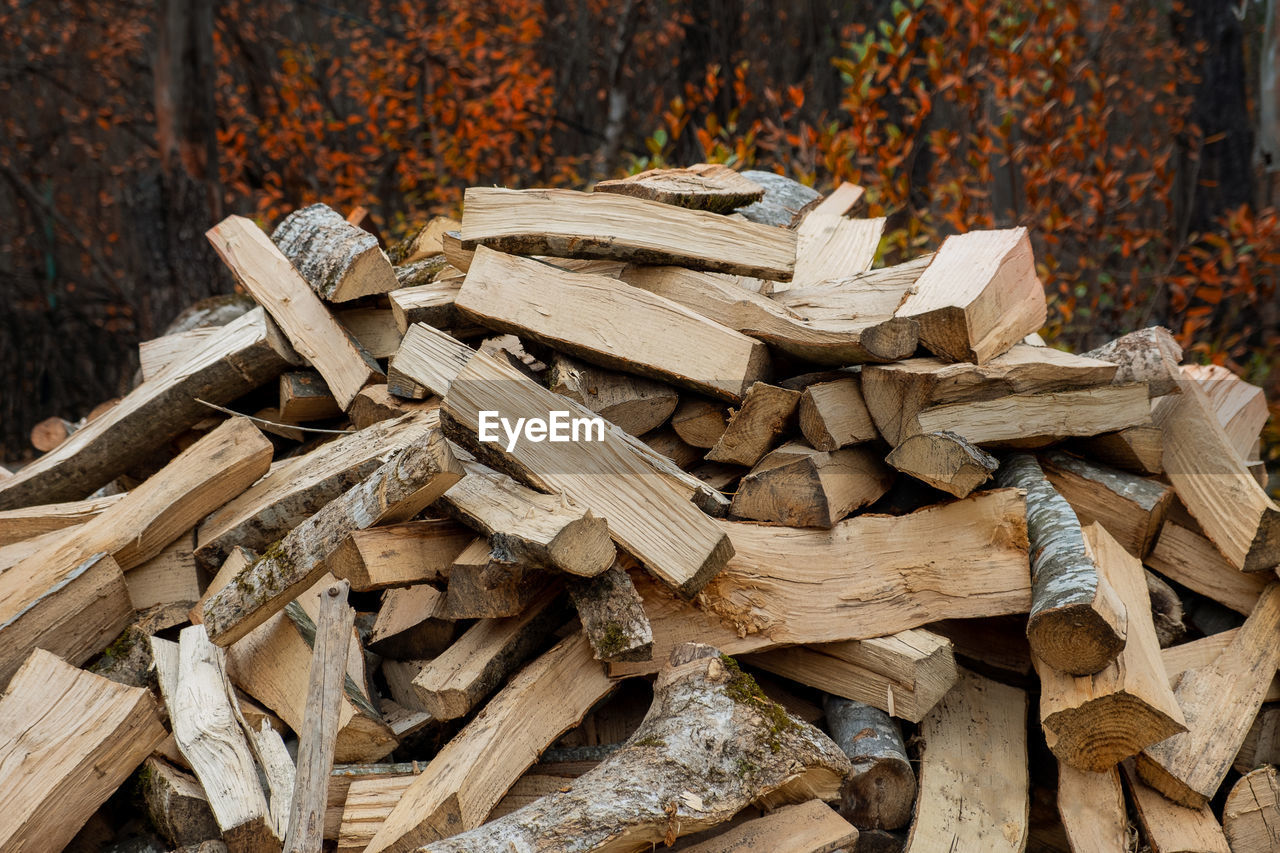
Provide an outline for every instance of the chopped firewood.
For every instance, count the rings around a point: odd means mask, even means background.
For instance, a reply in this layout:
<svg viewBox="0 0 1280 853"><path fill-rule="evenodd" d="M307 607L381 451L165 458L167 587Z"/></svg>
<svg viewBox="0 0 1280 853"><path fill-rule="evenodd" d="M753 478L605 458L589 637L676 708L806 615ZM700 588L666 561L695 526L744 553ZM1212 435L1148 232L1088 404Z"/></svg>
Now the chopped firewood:
<svg viewBox="0 0 1280 853"><path fill-rule="evenodd" d="M0 547L31 539L49 533L77 526L96 517L109 507L124 497L123 493L77 501L40 505L0 511Z"/></svg>
<svg viewBox="0 0 1280 853"><path fill-rule="evenodd" d="M447 279L392 291L389 295L392 313L397 327L402 335L415 323L423 323L438 328L451 328L458 322L455 301L463 283L461 279Z"/></svg>
<svg viewBox="0 0 1280 853"><path fill-rule="evenodd" d="M899 829L911 821L916 794L916 779L904 747L900 728L884 711L866 704L829 695L824 702L827 729L854 766L841 785L840 813L859 829Z"/></svg>
<svg viewBox="0 0 1280 853"><path fill-rule="evenodd" d="M314 620L296 603L276 614L226 650L228 675L235 684L275 713L295 731L302 731L308 685L307 674L312 655L311 642L315 629ZM344 762L377 761L395 749L396 742L381 716L362 691L363 674L351 665L362 658L354 642L353 653L348 662L348 674L341 713L335 760ZM322 577L315 594L334 580L330 577Z"/></svg>
<svg viewBox="0 0 1280 853"><path fill-rule="evenodd" d="M325 561L326 567L335 575L350 581L354 590L365 591L422 583L440 583L447 579L450 565L474 539L474 532L451 520L427 519L352 531Z"/></svg>
<svg viewBox="0 0 1280 853"><path fill-rule="evenodd" d="M1265 766L1251 771L1238 780L1228 795L1223 810L1223 830L1232 851L1273 851L1280 845L1280 786L1275 767Z"/></svg>
<svg viewBox="0 0 1280 853"><path fill-rule="evenodd" d="M740 400L752 383L765 377L769 369L768 349L760 342L703 317L674 302L603 276L569 272L529 259L480 248L455 303L464 316L491 328L528 337L604 367L638 373L732 401ZM553 312L545 306L574 305L572 313Z"/></svg>
<svg viewBox="0 0 1280 853"><path fill-rule="evenodd" d="M693 596L724 564L733 551L726 537L667 477L655 477L653 464L638 450L639 442L617 429L605 429L599 440L588 443L512 442L509 450L500 443L482 445L490 459L518 473L532 484L567 496L607 520L611 535L649 570L687 596ZM453 438L479 451L480 412L491 411L512 423L533 418L549 423L552 412L568 410L570 419L588 411L524 378L514 368L476 352L449 387L442 410L442 421Z"/></svg>
<svg viewBox="0 0 1280 853"><path fill-rule="evenodd" d="M140 371L144 381L154 379L160 372L171 364L179 362L189 353L205 344L207 340L220 332L221 327L217 326L196 327L183 332L168 334L139 344Z"/></svg>
<svg viewBox="0 0 1280 853"><path fill-rule="evenodd" d="M1115 365L1054 350L1018 344L1004 354L982 365L966 363L949 364L937 358L915 358L889 365L872 365L864 368L861 377L861 389L867 406L880 433L894 446L921 428L915 423L923 410L954 403L977 403L1009 397L1088 388L1110 383L1117 370Z"/></svg>
<svg viewBox="0 0 1280 853"><path fill-rule="evenodd" d="M840 697L871 705L896 717L918 723L954 685L958 673L950 640L929 631L913 629L887 636L870 639L787 647L749 655L742 659L753 666Z"/></svg>
<svg viewBox="0 0 1280 853"><path fill-rule="evenodd" d="M361 388L379 380L383 375L377 364L339 324L288 259L252 221L238 216L229 216L205 234L215 250L248 292L271 314L294 347L325 379L340 407L346 408Z"/></svg>
<svg viewBox="0 0 1280 853"><path fill-rule="evenodd" d="M409 377L398 369L393 358L387 369L386 377L388 393L405 400L418 401L427 400L431 395L427 387Z"/></svg>
<svg viewBox="0 0 1280 853"><path fill-rule="evenodd" d="M548 573L512 559L505 550L496 548L483 538L476 538L450 565L443 615L450 620L514 616L520 614L553 581Z"/></svg>
<svg viewBox="0 0 1280 853"><path fill-rule="evenodd" d="M279 404L278 411L283 420L290 423L302 423L339 417L343 413L322 377L314 371L286 372L280 378Z"/></svg>
<svg viewBox="0 0 1280 853"><path fill-rule="evenodd" d="M1186 379L1195 381L1205 393L1230 443L1242 460L1250 458L1260 433L1270 415L1263 389L1244 381L1229 369L1216 365L1184 365L1180 370Z"/></svg>
<svg viewBox="0 0 1280 853"><path fill-rule="evenodd" d="M789 226L797 216L821 199L821 193L784 175L762 170L744 170L740 175L765 189L765 195L761 200L739 209L737 213L752 222L773 226Z"/></svg>
<svg viewBox="0 0 1280 853"><path fill-rule="evenodd" d="M151 382L144 382L107 413L89 423L60 447L29 464L14 476L0 482L0 510L58 501L79 500L146 459L152 452L210 414L210 408L194 400L195 396L214 404L226 404L277 376L289 364L283 354L288 348L263 312L255 310L226 326L203 347L191 352L184 361Z"/></svg>
<svg viewBox="0 0 1280 853"><path fill-rule="evenodd" d="M281 850L280 840L276 835L246 735L235 718L225 673L222 650L208 641L203 625L184 628L178 644L152 637L152 649L160 685L178 747L200 781L225 842L231 851Z"/></svg>
<svg viewBox="0 0 1280 853"><path fill-rule="evenodd" d="M1272 703L1263 705L1250 727L1233 762L1233 769L1242 774L1263 765L1280 763L1280 706ZM1276 685L1274 681L1271 692L1275 692Z"/></svg>
<svg viewBox="0 0 1280 853"><path fill-rule="evenodd" d="M1228 649L1235 640L1239 632L1239 628L1232 628L1224 631L1163 649L1161 655L1171 685L1176 686L1183 673L1203 668L1212 665L1224 651ZM1267 702L1280 701L1280 674L1268 686L1262 701Z"/></svg>
<svg viewBox="0 0 1280 853"><path fill-rule="evenodd" d="M299 733L297 780L294 788L284 846L285 853L317 853L321 850L328 781L333 762L350 645L355 612L347 606L348 583L338 580L323 591L316 626L303 726Z"/></svg>
<svg viewBox="0 0 1280 853"><path fill-rule="evenodd" d="M725 430L705 457L708 461L747 466L755 465L774 445L792 420L800 399L801 393L756 381L748 390L739 409L732 412Z"/></svg>
<svg viewBox="0 0 1280 853"><path fill-rule="evenodd" d="M1171 691L1154 628L1141 564L1095 523L1083 528L1089 552L1127 612L1127 641L1117 658L1098 673L1080 677L1068 676L1033 656L1041 684L1040 716L1048 745L1061 762L1092 772L1101 772L1152 744L1186 730L1184 717Z"/></svg>
<svg viewBox="0 0 1280 853"><path fill-rule="evenodd" d="M683 398L671 417L671 425L677 435L685 442L693 447L709 449L715 446L727 427L728 421L728 413L724 404L698 397L687 396Z"/></svg>
<svg viewBox="0 0 1280 853"><path fill-rule="evenodd" d="M1232 853L1222 828L1213 812L1207 805L1194 808L1189 808L1176 804L1142 781L1135 770L1133 760L1128 760L1121 765L1126 785L1129 790L1145 839L1153 853Z"/></svg>
<svg viewBox="0 0 1280 853"><path fill-rule="evenodd" d="M809 216L816 215L847 216L862 203L866 190L860 185L847 181L840 184L826 196L809 212Z"/></svg>
<svg viewBox="0 0 1280 853"><path fill-rule="evenodd" d="M664 383L599 368L565 356L556 356L551 364L548 383L551 390L576 401L632 435L638 436L663 425L675 409L679 398L675 390Z"/></svg>
<svg viewBox="0 0 1280 853"><path fill-rule="evenodd" d="M498 251L566 257L614 259L647 264L680 264L691 268L762 277L774 280L789 280L794 272L797 236L790 231L734 220L704 211L689 210L653 201L604 193L583 193L570 190L518 190L472 187L465 191L461 238L463 247L485 246Z"/></svg>
<svg viewBox="0 0 1280 853"><path fill-rule="evenodd" d="M195 777L175 767L164 759L154 756L146 760L141 778L142 793L152 822L164 838L176 847L193 844L221 836L203 788Z"/></svg>
<svg viewBox="0 0 1280 853"><path fill-rule="evenodd" d="M628 573L620 563L616 563L609 570L589 580L574 580L569 582L568 589L585 633L590 641L596 658L602 661L630 661L651 659L653 646L652 630L644 610L643 603Z"/></svg>
<svg viewBox="0 0 1280 853"><path fill-rule="evenodd" d="M154 557L208 512L244 490L268 469L272 445L249 421L237 417L219 426L119 501L66 537L58 538L0 574L0 684L7 680L36 645L62 656L75 665L81 664L122 630L133 610L120 571L128 571Z"/></svg>
<svg viewBox="0 0 1280 853"><path fill-rule="evenodd" d="M1249 614L1269 582L1270 573L1245 574L1239 571L1227 561L1207 538L1173 520L1165 523L1151 552L1146 558L1146 564L1164 577L1207 597L1239 613Z"/></svg>
<svg viewBox="0 0 1280 853"><path fill-rule="evenodd" d="M829 528L858 508L874 503L888 490L893 480L893 471L882 462L878 453L863 447L846 448L830 452L818 451L793 441L769 453L742 479L732 502L731 513L738 518L778 523L792 526Z"/></svg>
<svg viewBox="0 0 1280 853"><path fill-rule="evenodd" d="M1182 374L1179 368L1182 357L1182 349L1167 329L1156 326L1129 333L1101 347L1083 354L1084 357L1107 361L1118 365L1119 369L1114 379L1116 383L1147 382L1150 395L1154 397L1180 392Z"/></svg>
<svg viewBox="0 0 1280 853"><path fill-rule="evenodd" d="M505 475L474 462L465 462L466 476L444 494L441 503L461 520L488 538L493 547L513 561L526 562L533 566L559 570L576 576L593 577L608 569L614 562L616 549L610 539L608 524L584 506L568 498L542 494L520 484Z"/></svg>
<svg viewBox="0 0 1280 853"><path fill-rule="evenodd" d="M932 259L932 255L926 255L897 265L836 277L806 286L792 287L773 295L773 300L808 321L817 322L871 316L885 318L892 317ZM897 323L916 323L912 320L901 319Z"/></svg>
<svg viewBox="0 0 1280 853"><path fill-rule="evenodd" d="M1100 523L1133 555L1142 558L1147 554L1162 526L1174 496L1171 488L1154 480L1143 478L1054 450L1040 458L1045 475L1053 487L1070 505L1081 524Z"/></svg>
<svg viewBox="0 0 1280 853"><path fill-rule="evenodd" d="M803 803L783 806L763 816L745 821L703 842L683 849L685 853L750 853L767 849L773 853L838 853L841 849L861 851L859 830L822 801L814 799Z"/></svg>
<svg viewBox="0 0 1280 853"><path fill-rule="evenodd" d="M398 264L406 264L444 253L442 239L446 232L460 228L460 223L450 217L436 216L430 219L415 235L393 251L393 261Z"/></svg>
<svg viewBox="0 0 1280 853"><path fill-rule="evenodd" d="M153 557L131 569L124 576L134 610L142 610L159 605L172 606L174 614L185 614L199 598L201 584L194 551L195 537L194 531L189 531L176 539ZM185 616L178 615L178 621L185 621Z"/></svg>
<svg viewBox="0 0 1280 853"><path fill-rule="evenodd" d="M1184 609L1177 591L1156 574L1148 570L1144 573L1150 598L1153 621L1160 647L1167 648L1181 641L1187 630L1184 620Z"/></svg>
<svg viewBox="0 0 1280 853"><path fill-rule="evenodd" d="M449 265L465 274L469 269L470 263L474 255L474 246L464 247L461 238L461 223L457 229L444 232L441 238L442 252Z"/></svg>
<svg viewBox="0 0 1280 853"><path fill-rule="evenodd" d="M1114 767L1101 772L1084 771L1059 761L1057 803L1059 815L1073 851L1124 851L1128 849L1128 820L1119 770Z"/></svg>
<svg viewBox="0 0 1280 853"><path fill-rule="evenodd" d="M369 853L410 851L432 841L477 827L511 784L532 764L538 754L572 726L615 686L591 655L590 646L581 632L565 639L517 673L474 719L430 761L421 776L416 777L366 848ZM514 749L508 735L518 729L522 746Z"/></svg>
<svg viewBox="0 0 1280 853"><path fill-rule="evenodd" d="M258 556L255 552L237 545L230 552L199 598L188 612L188 619L193 624L202 624L204 602L213 594L226 585L242 571L255 561Z"/></svg>
<svg viewBox="0 0 1280 853"><path fill-rule="evenodd" d="M456 719L464 716L498 689L506 678L532 655L551 633L564 623L566 611L558 590L547 589L518 616L479 620L448 648L425 665L412 680L412 689L421 707L438 720Z"/></svg>
<svg viewBox="0 0 1280 853"><path fill-rule="evenodd" d="M810 211L797 226L797 249L795 270L790 287L800 287L869 270L876 255L885 223L885 218L853 219Z"/></svg>
<svg viewBox="0 0 1280 853"><path fill-rule="evenodd" d="M916 853L949 850L1019 852L1025 850L1028 832L1029 791L1026 732L1026 694L1022 691L964 670L956 686L921 723L922 756L919 773L919 809L911 828L906 850Z"/></svg>
<svg viewBox="0 0 1280 853"><path fill-rule="evenodd" d="M69 665L54 654L38 649L24 662L0 700L0 780L0 848L7 850L55 850L67 846L80 828L166 736L154 700L146 690L122 685Z"/></svg>
<svg viewBox="0 0 1280 853"><path fill-rule="evenodd" d="M627 267L621 279L635 287L677 303L708 319L809 361L832 365L888 361L908 357L915 350L918 340L918 326L913 319L893 317L896 301L884 310L875 310L880 300L868 300L871 304L836 318L805 319L778 302L742 287L724 276L677 267Z"/></svg>
<svg viewBox="0 0 1280 853"><path fill-rule="evenodd" d="M370 356L376 359L388 358L396 352L399 346L403 333L396 325L395 317L390 308L366 307L358 308L337 309L333 312L336 320Z"/></svg>
<svg viewBox="0 0 1280 853"><path fill-rule="evenodd" d="M673 428L662 428L641 436L641 443L654 453L668 460L680 469L687 469L701 464L703 456L699 449L683 441ZM699 507L711 514L706 507Z"/></svg>
<svg viewBox="0 0 1280 853"><path fill-rule="evenodd" d="M956 433L946 430L938 432L919 433L906 438L884 460L897 470L959 498L967 497L979 486L988 481L998 468L998 460Z"/></svg>
<svg viewBox="0 0 1280 853"><path fill-rule="evenodd" d="M1153 419L1164 431L1164 468L1179 498L1226 559L1236 568L1246 572L1269 571L1280 562L1280 509L1245 468L1218 421L1208 398L1196 383L1184 383L1183 394L1162 397L1153 408Z"/></svg>
<svg viewBox="0 0 1280 853"><path fill-rule="evenodd" d="M879 436L863 398L859 378L851 377L811 384L804 389L798 407L800 429L810 445L819 450L830 451L846 446L876 440Z"/></svg>
<svg viewBox="0 0 1280 853"><path fill-rule="evenodd" d="M702 163L679 169L653 169L620 179L596 182L594 191L642 198L690 209L727 213L760 200L764 195L764 189L725 165Z"/></svg>
<svg viewBox="0 0 1280 853"><path fill-rule="evenodd" d="M1034 654L1045 664L1068 675L1087 675L1104 669L1125 647L1127 607L1099 568L1099 557L1083 535L1082 524L1064 498L1053 488L1034 457L1027 454L1013 454L1004 461L996 477L1000 485L1026 491L1028 532L1030 540L1033 598L1026 632Z"/></svg>
<svg viewBox="0 0 1280 853"><path fill-rule="evenodd" d="M381 605L367 641L370 648L380 654L386 654L399 659L427 659L439 654L449 647L457 633L457 626L446 616L445 593L436 587L424 583L411 586L388 589L383 593Z"/></svg>
<svg viewBox="0 0 1280 853"><path fill-rule="evenodd" d="M76 431L76 425L59 417L54 416L37 423L32 429L30 435L30 442L35 449L43 453L53 450L65 441L70 435Z"/></svg>
<svg viewBox="0 0 1280 853"><path fill-rule="evenodd" d="M294 211L280 223L271 235L271 239L318 295L329 302L345 302L364 296L386 292L397 288L396 279L389 260L379 247L377 237L349 223L339 214L324 204L314 204Z"/></svg>
<svg viewBox="0 0 1280 853"><path fill-rule="evenodd" d="M464 472L438 430L433 429L416 443L394 454L373 473L294 528L232 582L206 601L202 617L213 641L224 647L236 641L281 609L299 593L312 585L325 572L325 561L351 531L410 518L459 480Z"/></svg>
<svg viewBox="0 0 1280 853"><path fill-rule="evenodd" d="M407 787L413 776L420 772L421 766L415 763L356 764L338 764L333 767L329 779L323 838L327 841L338 839L345 805L352 786L364 783L378 783L394 780ZM391 802L387 807L388 812L395 802Z"/></svg>
<svg viewBox="0 0 1280 853"><path fill-rule="evenodd" d="M1073 444L1081 452L1098 462L1139 474L1163 474L1163 431L1155 425L1140 425L1076 440Z"/></svg>
<svg viewBox="0 0 1280 853"><path fill-rule="evenodd" d="M1270 584L1232 642L1211 665L1185 673L1175 688L1175 695L1187 721L1188 731L1147 747L1137 760L1137 769L1141 779L1175 802L1194 809L1206 805L1221 784L1280 664L1280 646L1273 641L1280 624L1280 583Z"/></svg>
<svg viewBox="0 0 1280 853"><path fill-rule="evenodd" d="M1032 248L1026 227L1002 230L973 232L948 237L916 283L912 293L899 308L895 316L913 318L920 324L920 341L931 352L950 361L969 361L983 364L1000 355L1044 324L1047 310L1044 289L1036 273Z"/></svg>
<svg viewBox="0 0 1280 853"><path fill-rule="evenodd" d="M691 834L725 821L754 800L773 805L833 797L850 764L835 744L817 729L791 716L764 696L751 678L713 647L688 643L675 650L655 685L653 705L638 729L619 750L568 786L508 815L464 834L424 845L420 850L437 853L510 847L530 851L623 851ZM376 839L370 850L384 850Z"/></svg>
<svg viewBox="0 0 1280 853"><path fill-rule="evenodd" d="M356 397L346 413L356 430L363 430L378 422L395 419L407 414L423 413L438 406L439 399L428 399L424 401L409 401L391 394L388 385L375 385L364 388Z"/></svg>

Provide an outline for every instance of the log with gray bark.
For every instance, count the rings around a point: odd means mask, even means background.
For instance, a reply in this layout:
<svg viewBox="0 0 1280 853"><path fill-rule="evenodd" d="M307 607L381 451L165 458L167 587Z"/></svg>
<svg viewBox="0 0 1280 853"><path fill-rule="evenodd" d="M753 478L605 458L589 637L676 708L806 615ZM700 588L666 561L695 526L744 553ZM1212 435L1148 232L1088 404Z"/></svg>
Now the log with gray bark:
<svg viewBox="0 0 1280 853"><path fill-rule="evenodd" d="M916 792L916 778L907 755L898 724L884 711L863 703L828 695L824 702L827 730L851 761L853 768L841 787L840 813L860 829L898 829L910 823Z"/></svg>
<svg viewBox="0 0 1280 853"><path fill-rule="evenodd" d="M394 290L400 285L389 260L379 247L377 239L371 234L349 223L339 214L325 204L315 204L295 211L285 218L272 234L272 239L318 294L328 302L341 302Z"/></svg>
<svg viewBox="0 0 1280 853"><path fill-rule="evenodd" d="M651 659L653 647L652 630L644 610L643 602L621 560L605 572L589 580L575 579L568 584L568 589L596 658L602 661L638 661Z"/></svg>

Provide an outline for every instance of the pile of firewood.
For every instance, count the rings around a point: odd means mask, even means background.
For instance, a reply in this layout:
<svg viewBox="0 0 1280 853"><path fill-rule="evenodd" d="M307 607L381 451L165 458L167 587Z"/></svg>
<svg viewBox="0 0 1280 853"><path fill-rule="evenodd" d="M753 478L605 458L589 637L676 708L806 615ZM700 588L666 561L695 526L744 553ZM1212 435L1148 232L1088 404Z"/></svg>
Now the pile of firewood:
<svg viewBox="0 0 1280 853"><path fill-rule="evenodd" d="M826 198L777 175L701 166L598 184L594 191L470 189L461 222L439 218L387 255L377 237L321 204L294 212L271 235L233 215L206 235L252 301L141 346L141 384L55 437L47 454L0 481L0 851L180 848L207 851L637 851L665 845L689 851L1252 851L1280 849L1279 823L1280 693L1280 509L1267 495L1256 442L1268 412L1260 391L1221 368L1188 366L1167 330L1146 328L1079 356L1040 341L1047 305L1025 228L953 235L930 256L873 270L885 220L854 217L862 190L846 184Z"/></svg>

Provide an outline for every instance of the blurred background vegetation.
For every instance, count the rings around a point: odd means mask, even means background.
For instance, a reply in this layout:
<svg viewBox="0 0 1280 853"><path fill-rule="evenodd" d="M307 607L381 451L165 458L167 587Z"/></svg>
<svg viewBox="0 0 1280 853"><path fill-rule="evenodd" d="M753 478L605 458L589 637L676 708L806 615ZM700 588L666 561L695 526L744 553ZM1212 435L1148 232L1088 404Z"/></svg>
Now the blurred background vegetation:
<svg viewBox="0 0 1280 853"><path fill-rule="evenodd" d="M228 212L248 213L269 227L298 205L322 200L343 211L364 205L384 237L394 241L437 213L456 213L464 187L474 184L586 186L596 179L658 165L713 161L780 171L825 190L844 180L865 185L871 213L890 217L881 255L888 264L931 250L950 232L1020 223L1031 228L1051 308L1046 338L1069 348L1086 348L1141 324L1167 324L1197 360L1228 364L1280 401L1280 303L1276 290L1280 245L1273 169L1280 168L1273 1L845 0L778 3L736 0L0 0L0 443L10 459L24 454L31 425L52 414L74 419L129 386L138 340L155 337L187 303L234 287L202 234Z"/></svg>

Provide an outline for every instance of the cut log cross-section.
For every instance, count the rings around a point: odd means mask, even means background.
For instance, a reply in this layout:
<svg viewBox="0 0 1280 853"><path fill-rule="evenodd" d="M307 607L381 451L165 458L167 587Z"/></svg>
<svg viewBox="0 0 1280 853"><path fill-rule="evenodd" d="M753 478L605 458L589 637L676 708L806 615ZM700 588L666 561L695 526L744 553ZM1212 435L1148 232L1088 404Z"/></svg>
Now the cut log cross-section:
<svg viewBox="0 0 1280 853"><path fill-rule="evenodd" d="M804 389L798 407L800 428L808 443L817 450L830 451L849 445L872 441L879 437L862 395L860 381L856 376L810 385Z"/></svg>
<svg viewBox="0 0 1280 853"><path fill-rule="evenodd" d="M882 462L878 453L865 447L852 447L829 452L818 451L793 441L766 455L741 481L731 504L731 513L739 518L804 527L830 528L850 513L879 499L892 485L894 472Z"/></svg>
<svg viewBox="0 0 1280 853"><path fill-rule="evenodd" d="M1127 615L1125 605L1098 568L1097 561L1083 535L1080 522L1065 499L1050 484L1034 457L1026 454L1013 454L1004 461L996 477L1002 486L1026 490L1028 534L1030 539L1033 600L1026 633L1034 653L1050 667L1071 675L1086 675L1097 672L1113 662L1125 645Z"/></svg>
<svg viewBox="0 0 1280 853"><path fill-rule="evenodd" d="M966 497L991 477L998 468L998 460L952 431L913 434L896 447L886 458L886 462L899 471L959 498Z"/></svg>
<svg viewBox="0 0 1280 853"><path fill-rule="evenodd" d="M330 302L345 302L365 296L388 292L398 287L396 277L389 260L379 247L375 236L347 222L341 215L325 204L314 204L295 211L285 218L270 237L320 297Z"/></svg>
<svg viewBox="0 0 1280 853"><path fill-rule="evenodd" d="M1274 851L1280 846L1280 785L1275 766L1264 766L1251 771L1238 780L1228 795L1223 812L1223 828L1232 851Z"/></svg>
<svg viewBox="0 0 1280 853"><path fill-rule="evenodd" d="M730 418L725 430L705 457L709 461L746 466L755 465L771 448L787 428L800 400L800 392L771 385L757 381L747 390L742 405Z"/></svg>

